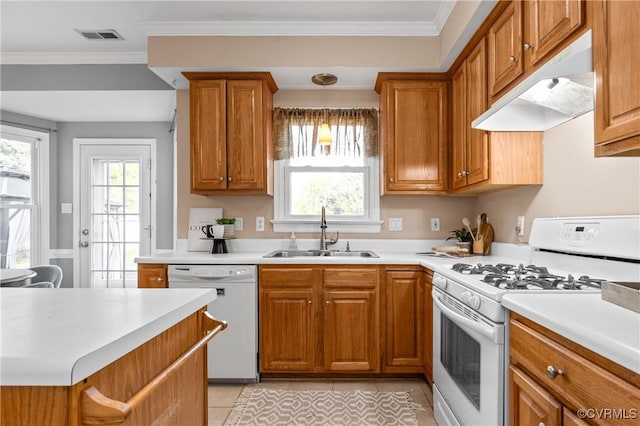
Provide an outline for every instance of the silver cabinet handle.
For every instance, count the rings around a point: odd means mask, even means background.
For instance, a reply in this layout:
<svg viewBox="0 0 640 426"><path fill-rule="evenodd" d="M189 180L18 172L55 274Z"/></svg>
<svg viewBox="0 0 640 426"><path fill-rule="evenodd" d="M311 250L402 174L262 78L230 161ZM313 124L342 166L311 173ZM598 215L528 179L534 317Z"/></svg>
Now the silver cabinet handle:
<svg viewBox="0 0 640 426"><path fill-rule="evenodd" d="M219 181L224 181L224 177L222 176L220 176L219 179Z"/></svg>
<svg viewBox="0 0 640 426"><path fill-rule="evenodd" d="M87 248L89 246L89 242L85 241L79 241L79 246L82 248Z"/></svg>
<svg viewBox="0 0 640 426"><path fill-rule="evenodd" d="M394 178L392 177L390 177L389 180L390 183L394 183Z"/></svg>
<svg viewBox="0 0 640 426"><path fill-rule="evenodd" d="M157 277L156 280L158 282L162 282L163 280L163 278L161 277Z"/></svg>
<svg viewBox="0 0 640 426"><path fill-rule="evenodd" d="M517 62L517 58L514 56L510 56L508 60L509 60L510 63L515 63Z"/></svg>
<svg viewBox="0 0 640 426"><path fill-rule="evenodd" d="M230 182L232 181L232 177L229 176L228 179L229 183Z"/></svg>
<svg viewBox="0 0 640 426"><path fill-rule="evenodd" d="M328 300L324 302L326 303L325 304L328 306L329 306L331 302Z"/></svg>
<svg viewBox="0 0 640 426"><path fill-rule="evenodd" d="M464 176L463 172L458 172L457 175L457 177L462 177Z"/></svg>
<svg viewBox="0 0 640 426"><path fill-rule="evenodd" d="M84 229L81 231L82 235L89 235L89 229Z"/></svg>
<svg viewBox="0 0 640 426"><path fill-rule="evenodd" d="M529 50L533 50L534 46L528 43L525 43L523 46L523 47L525 51Z"/></svg>
<svg viewBox="0 0 640 426"><path fill-rule="evenodd" d="M554 366L550 365L549 365L546 370L547 374L548 377L553 380L557 375L562 376L564 375L564 371L560 369L556 369Z"/></svg>
<svg viewBox="0 0 640 426"><path fill-rule="evenodd" d="M313 301L309 300L307 301L308 305L311 305L313 303L311 302Z"/></svg>

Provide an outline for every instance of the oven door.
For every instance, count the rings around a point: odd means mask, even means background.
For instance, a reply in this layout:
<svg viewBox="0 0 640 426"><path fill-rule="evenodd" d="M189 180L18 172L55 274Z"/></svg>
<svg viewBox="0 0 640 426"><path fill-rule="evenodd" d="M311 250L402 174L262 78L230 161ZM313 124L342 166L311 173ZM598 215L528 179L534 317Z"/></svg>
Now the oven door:
<svg viewBox="0 0 640 426"><path fill-rule="evenodd" d="M433 371L434 393L434 415L439 425L481 425L494 426L503 424L504 370L504 326L492 322L478 314L456 299L433 287Z"/></svg>

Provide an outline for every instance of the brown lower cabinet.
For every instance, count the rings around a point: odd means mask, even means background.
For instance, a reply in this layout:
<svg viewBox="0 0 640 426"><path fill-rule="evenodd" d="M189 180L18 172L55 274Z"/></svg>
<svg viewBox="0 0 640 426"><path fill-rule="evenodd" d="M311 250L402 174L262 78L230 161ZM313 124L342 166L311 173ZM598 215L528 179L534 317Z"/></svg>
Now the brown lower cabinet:
<svg viewBox="0 0 640 426"><path fill-rule="evenodd" d="M424 369L424 309L424 293L423 276L421 268L393 268L387 267L385 274L385 318L384 323L385 331L384 372L391 373L422 373Z"/></svg>
<svg viewBox="0 0 640 426"><path fill-rule="evenodd" d="M203 318L204 312L200 311L191 315L167 330L73 386L2 386L0 393L1 406L0 421L2 425L60 425L77 426L87 424L140 425L160 424L167 425L207 425L207 380L206 376L207 344L204 333L218 326L219 322Z"/></svg>
<svg viewBox="0 0 640 426"><path fill-rule="evenodd" d="M432 331L431 284L432 272L416 266L340 265L260 265L259 270L259 308L260 372L265 373L312 373L423 374L430 382L432 371Z"/></svg>
<svg viewBox="0 0 640 426"><path fill-rule="evenodd" d="M375 373L380 372L379 271L377 266L338 266L326 267L314 265L298 266L276 266L264 265L259 267L259 312L260 372L265 373L317 373L330 372L353 373Z"/></svg>
<svg viewBox="0 0 640 426"><path fill-rule="evenodd" d="M165 264L138 264L138 288L168 288L167 265Z"/></svg>
<svg viewBox="0 0 640 426"><path fill-rule="evenodd" d="M640 375L608 360L569 340L521 316L512 313L510 324L510 425L584 425L588 424L603 425L622 425L636 424L640 409ZM581 419L577 414L582 414L586 419Z"/></svg>

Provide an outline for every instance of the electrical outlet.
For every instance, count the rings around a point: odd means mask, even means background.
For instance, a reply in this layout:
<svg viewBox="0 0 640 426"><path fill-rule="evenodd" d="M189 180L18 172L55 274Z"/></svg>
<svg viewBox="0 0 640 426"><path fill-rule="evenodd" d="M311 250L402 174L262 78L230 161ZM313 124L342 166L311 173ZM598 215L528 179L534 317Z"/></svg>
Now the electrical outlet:
<svg viewBox="0 0 640 426"><path fill-rule="evenodd" d="M517 236L522 237L525 235L525 217L523 216L518 216L517 218L516 231Z"/></svg>
<svg viewBox="0 0 640 426"><path fill-rule="evenodd" d="M265 218L260 216L261 217L256 217L256 231L264 231L265 229Z"/></svg>
<svg viewBox="0 0 640 426"><path fill-rule="evenodd" d="M243 217L235 217L235 230L238 231L242 231L243 229Z"/></svg>
<svg viewBox="0 0 640 426"><path fill-rule="evenodd" d="M403 227L402 220L402 218L389 218L389 231L402 231Z"/></svg>
<svg viewBox="0 0 640 426"><path fill-rule="evenodd" d="M436 231L440 231L440 219L436 217L437 218L431 218L431 231L438 232Z"/></svg>

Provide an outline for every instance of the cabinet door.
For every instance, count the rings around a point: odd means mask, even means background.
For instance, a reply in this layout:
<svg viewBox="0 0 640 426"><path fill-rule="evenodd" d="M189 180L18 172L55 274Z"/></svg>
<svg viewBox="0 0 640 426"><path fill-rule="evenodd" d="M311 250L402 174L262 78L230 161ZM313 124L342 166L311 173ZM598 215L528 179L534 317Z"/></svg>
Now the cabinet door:
<svg viewBox="0 0 640 426"><path fill-rule="evenodd" d="M544 424L546 426L558 426L562 425L562 406L555 398L519 369L509 366L510 381L511 403L511 426L527 426Z"/></svg>
<svg viewBox="0 0 640 426"><path fill-rule="evenodd" d="M584 6L582 0L530 0L524 2L524 16L525 36L523 45L525 66L535 65L576 30L581 27L584 22Z"/></svg>
<svg viewBox="0 0 640 426"><path fill-rule="evenodd" d="M638 45L640 38L640 1L607 1L601 0L592 2L593 12L593 65L596 78L595 121L596 156L630 153L640 156L640 80L638 70L640 62L640 49ZM604 145L616 141L616 144Z"/></svg>
<svg viewBox="0 0 640 426"><path fill-rule="evenodd" d="M588 426L589 424L585 421L576 416L573 412L565 407L563 407L563 413L562 426Z"/></svg>
<svg viewBox="0 0 640 426"><path fill-rule="evenodd" d="M447 115L447 82L435 81L391 81L385 83L381 99L382 107L383 181L383 192L389 194L416 194L433 192L442 194L446 189L446 173Z"/></svg>
<svg viewBox="0 0 640 426"><path fill-rule="evenodd" d="M424 359L424 373L429 382L432 383L433 379L433 316L432 285L433 273L424 271L422 274L422 278L424 291L424 321L423 325L424 335L423 357Z"/></svg>
<svg viewBox="0 0 640 426"><path fill-rule="evenodd" d="M227 80L227 157L228 171L227 178L229 190L265 190L265 169L266 165L265 148L264 121L262 80Z"/></svg>
<svg viewBox="0 0 640 426"><path fill-rule="evenodd" d="M190 121L191 143L191 188L193 192L208 190L227 189L226 106L226 80L198 80L190 82Z"/></svg>
<svg viewBox="0 0 640 426"><path fill-rule="evenodd" d="M259 315L260 321L260 357L261 371L266 372L278 371L282 372L293 371L312 371L314 367L315 345L315 338L317 331L314 320L315 305L313 289L269 289L260 289Z"/></svg>
<svg viewBox="0 0 640 426"><path fill-rule="evenodd" d="M324 370L329 371L356 371L379 372L379 361L378 314L376 293L374 289L368 290L332 290L324 291L323 339L324 343Z"/></svg>
<svg viewBox="0 0 640 426"><path fill-rule="evenodd" d="M520 0L514 0L509 3L509 5L490 28L488 33L489 53L489 64L488 68L489 90L492 101L497 97L498 93L523 73L523 64L521 59L522 45L522 19L521 4Z"/></svg>
<svg viewBox="0 0 640 426"><path fill-rule="evenodd" d="M385 286L385 326L386 332L385 371L393 372L395 367L410 367L406 369L396 369L397 371L412 372L422 372L424 368L423 351L423 338L424 312L423 287L421 283L422 275L420 271L387 271Z"/></svg>
<svg viewBox="0 0 640 426"><path fill-rule="evenodd" d="M466 185L466 175L465 173L467 161L466 156L466 138L469 130L467 117L466 82L466 65L464 62L453 76L452 81L451 99L452 107L452 168L451 172L452 180L452 187L455 189L460 188Z"/></svg>
<svg viewBox="0 0 640 426"><path fill-rule="evenodd" d="M138 264L138 288L168 288L167 271L167 265L161 264Z"/></svg>
<svg viewBox="0 0 640 426"><path fill-rule="evenodd" d="M467 83L466 110L467 121L466 150L466 164L465 173L467 186L476 183L489 179L488 135L486 131L471 128L471 122L487 110L487 83L485 39L482 39L470 54L465 62Z"/></svg>

